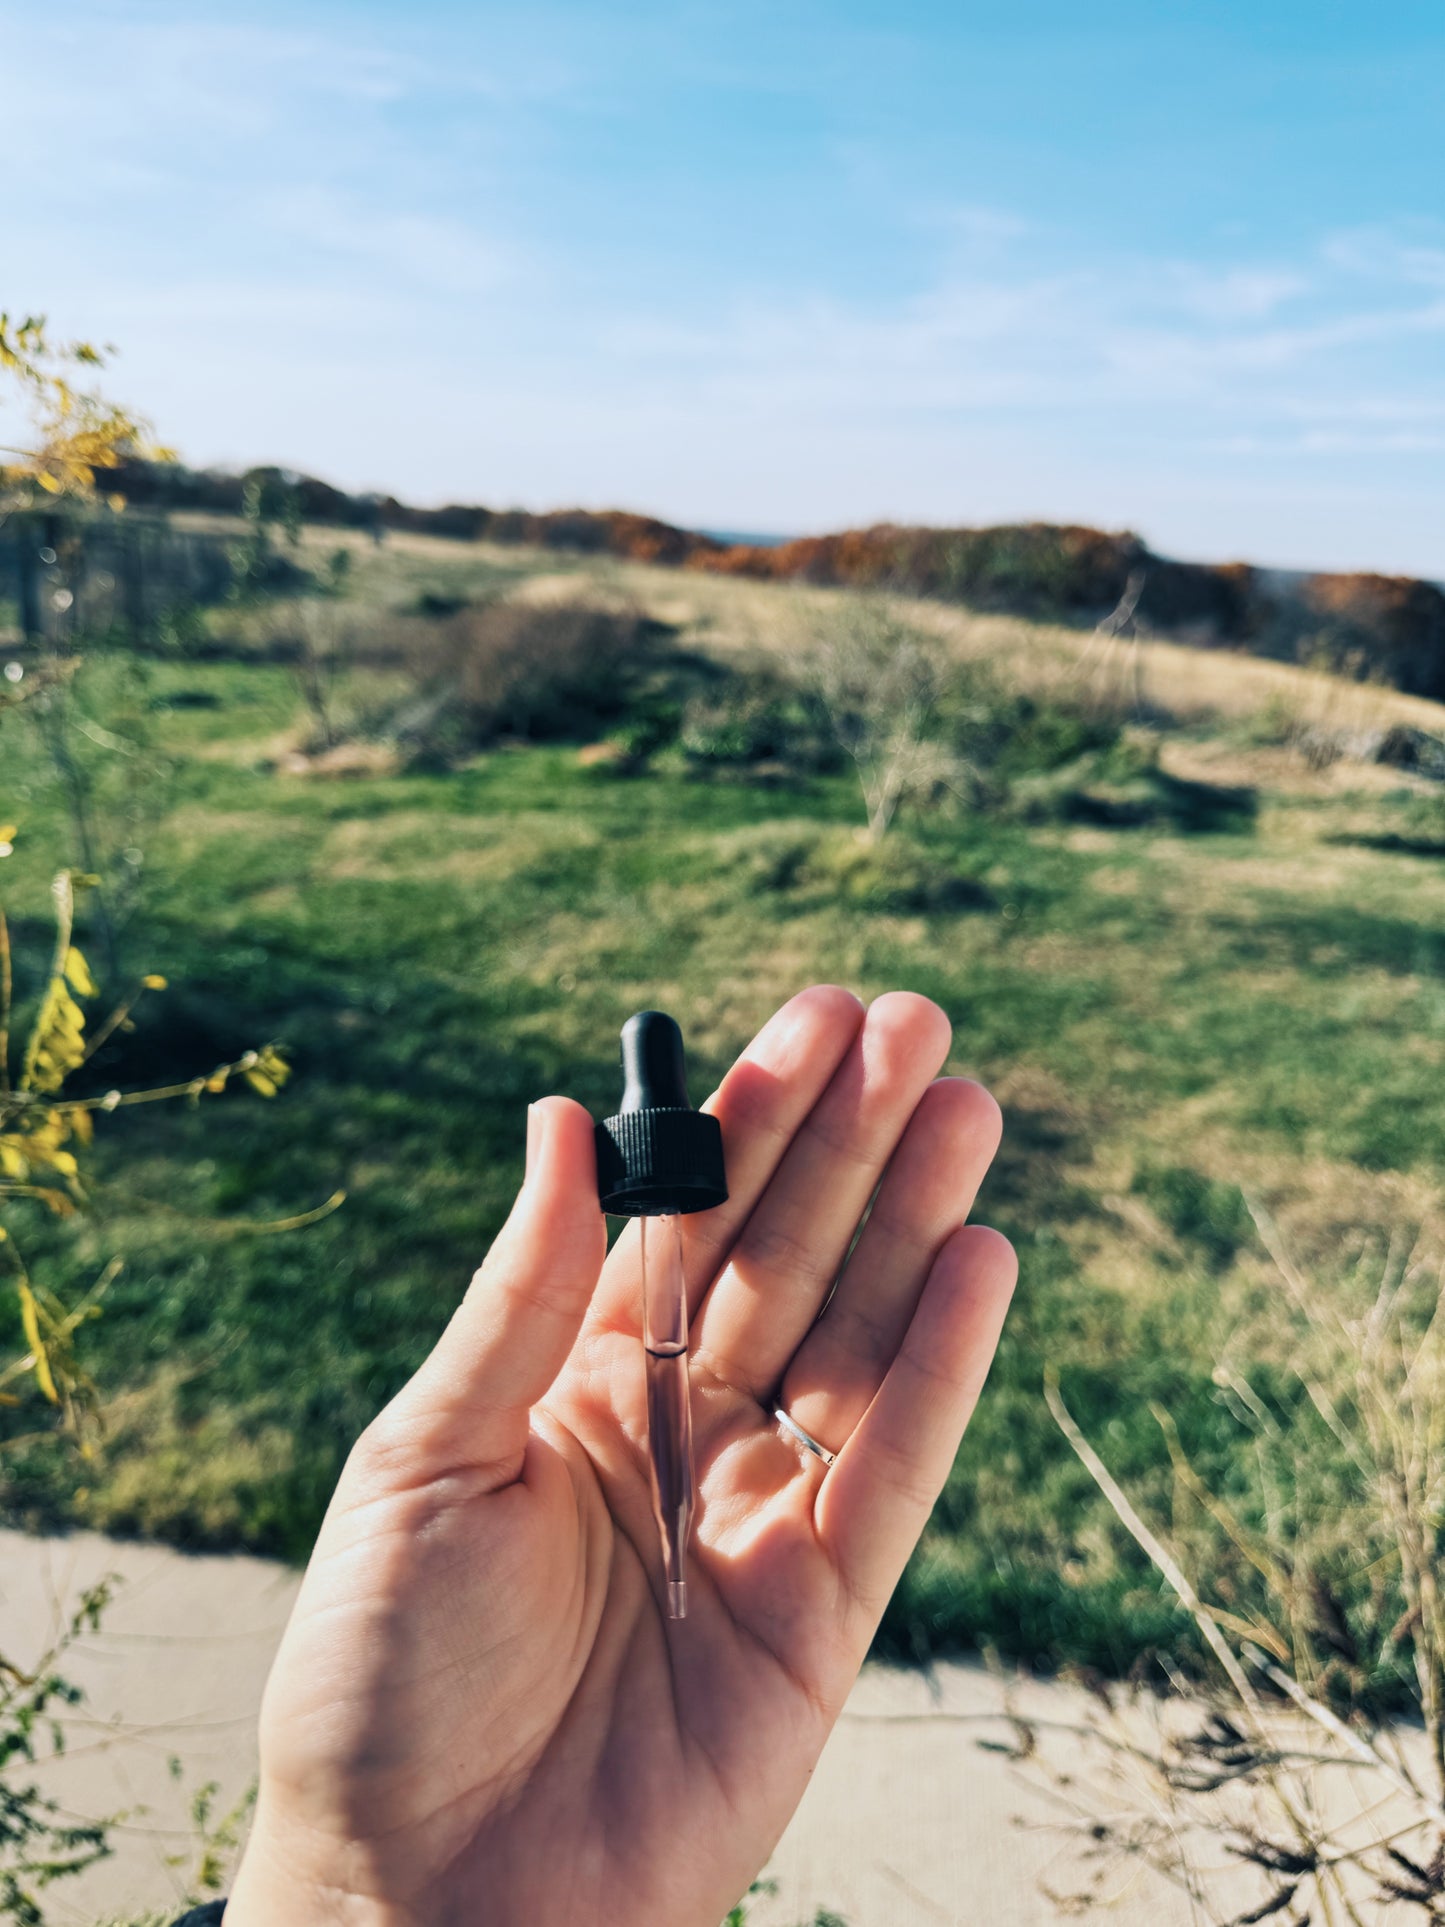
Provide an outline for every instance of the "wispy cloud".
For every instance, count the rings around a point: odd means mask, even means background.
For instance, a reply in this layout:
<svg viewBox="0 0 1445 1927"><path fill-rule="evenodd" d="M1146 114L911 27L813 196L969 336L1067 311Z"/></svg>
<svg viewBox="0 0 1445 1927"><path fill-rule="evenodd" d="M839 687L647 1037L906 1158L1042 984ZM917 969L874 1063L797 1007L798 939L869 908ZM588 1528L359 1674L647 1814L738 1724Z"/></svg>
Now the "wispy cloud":
<svg viewBox="0 0 1445 1927"><path fill-rule="evenodd" d="M471 296L489 292L516 278L523 268L520 253L463 221L424 211L386 211L331 188L304 186L272 191L259 199L256 209L257 220L320 256L359 269L364 277L384 276L386 285L405 290L412 300L438 293Z"/></svg>
<svg viewBox="0 0 1445 1927"><path fill-rule="evenodd" d="M1356 352L1445 334L1445 305L1427 271L1430 249L1396 246L1386 228L1372 235L1329 236L1300 260L1275 262L1165 262L1129 257L1049 275L1029 245L972 276L957 274L899 303L843 303L823 296L768 306L750 302L695 326L631 316L617 320L604 338L617 359L653 364L661 375L767 409L786 397L855 408L1018 409L1034 413L1184 404L1210 421L1194 432L1218 447L1217 416L1235 411L1247 418L1257 439L1263 423L1283 415L1298 446L1301 415L1329 420L1353 403L1352 389L1381 379L1378 361L1366 367ZM1445 368L1398 369L1399 394L1384 403L1405 417L1432 409L1445 394Z"/></svg>
<svg viewBox="0 0 1445 1927"><path fill-rule="evenodd" d="M737 31L734 0L677 15L541 0L483 10L266 0L229 17L176 0L79 0L30 15L0 69L0 111L20 175L0 210L1 301L49 309L62 329L119 342L118 388L197 460L277 459L427 498L624 501L706 524L798 528L891 515L940 520L1039 514L1131 522L1182 550L1230 549L1281 560L1391 560L1436 570L1445 511L1445 225L1414 217L1267 221L1256 190L1211 195L1198 167L1150 228L1143 165L1171 166L1167 143L1108 170L1108 195L1071 194L1071 154L1056 123L1079 93L1071 71L1044 115L1033 48L1021 118L992 117L974 66L975 108L960 130L954 94L935 90L912 28L858 41L843 18L782 21L767 47ZM907 84L890 109L886 73Z"/></svg>

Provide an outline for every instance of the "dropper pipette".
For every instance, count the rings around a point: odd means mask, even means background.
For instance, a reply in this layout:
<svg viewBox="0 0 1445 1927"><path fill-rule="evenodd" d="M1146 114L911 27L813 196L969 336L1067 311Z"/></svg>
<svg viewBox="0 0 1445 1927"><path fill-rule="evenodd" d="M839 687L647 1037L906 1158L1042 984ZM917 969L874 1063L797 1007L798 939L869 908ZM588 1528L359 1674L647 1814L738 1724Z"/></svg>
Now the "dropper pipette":
<svg viewBox="0 0 1445 1927"><path fill-rule="evenodd" d="M686 1548L695 1504L687 1330L687 1313L679 1216L668 1214L642 1220L639 1228L642 1255L645 1365L647 1382L648 1430L653 1506L661 1538L669 1618L683 1619L687 1613Z"/></svg>
<svg viewBox="0 0 1445 1927"><path fill-rule="evenodd" d="M724 1202L727 1194L720 1127L714 1118L694 1110L688 1102L681 1032L673 1019L660 1012L644 1011L629 1019L620 1036L625 1083L620 1110L597 1126L599 1199L605 1212L641 1218L642 1318L653 1507L661 1541L667 1614L675 1620L687 1613L686 1554L695 1501L688 1366L688 1313L680 1217Z"/></svg>

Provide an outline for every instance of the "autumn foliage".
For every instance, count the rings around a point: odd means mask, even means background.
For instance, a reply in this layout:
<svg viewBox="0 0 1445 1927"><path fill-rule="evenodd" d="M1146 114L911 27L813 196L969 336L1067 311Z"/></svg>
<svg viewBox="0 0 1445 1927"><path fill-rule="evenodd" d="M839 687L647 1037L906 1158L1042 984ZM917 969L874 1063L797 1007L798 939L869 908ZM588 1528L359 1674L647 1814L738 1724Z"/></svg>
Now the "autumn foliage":
<svg viewBox="0 0 1445 1927"><path fill-rule="evenodd" d="M630 511L570 509L541 513L456 504L421 509L388 496L352 496L310 476L285 479L306 522L530 546L743 577L924 596L1068 621L1094 622L1117 605L1133 578L1143 573L1138 620L1154 632L1199 646L1239 648L1389 683L1413 692L1445 699L1445 595L1436 584L1411 578L1323 573L1295 578L1242 563L1200 564L1161 558L1134 533L1038 523L979 528L938 528L884 524L770 544L731 543ZM246 484L281 477L274 468L236 476L132 460L122 463L115 483L134 503L239 514Z"/></svg>

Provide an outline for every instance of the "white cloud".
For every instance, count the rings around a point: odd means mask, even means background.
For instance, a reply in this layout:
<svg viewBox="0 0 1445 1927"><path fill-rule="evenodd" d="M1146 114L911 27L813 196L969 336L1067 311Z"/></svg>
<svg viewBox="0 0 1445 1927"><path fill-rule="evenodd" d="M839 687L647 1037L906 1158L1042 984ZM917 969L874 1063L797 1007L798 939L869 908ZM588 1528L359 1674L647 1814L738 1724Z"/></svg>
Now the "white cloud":
<svg viewBox="0 0 1445 1927"><path fill-rule="evenodd" d="M261 197L255 208L257 220L313 251L385 276L387 285L424 297L431 292L471 295L491 290L520 273L521 263L517 252L460 221L423 211L391 212L329 188L306 186L275 190Z"/></svg>
<svg viewBox="0 0 1445 1927"><path fill-rule="evenodd" d="M1136 257L1047 276L1024 262L994 265L989 273L955 278L903 302L866 305L820 297L765 307L753 301L699 325L624 318L603 336L614 363L652 364L656 376L738 404L769 408L791 401L873 412L891 408L957 410L1011 408L1031 413L1173 405L1215 413L1332 417L1355 404L1348 384L1360 381L1359 355L1369 358L1371 387L1386 370L1379 349L1445 333L1445 304L1398 253L1377 250L1378 273L1366 276L1354 255L1342 273L1337 243L1329 239L1301 263L1164 263ZM1418 370L1398 372L1401 393L1372 401L1409 417L1445 399L1445 379Z"/></svg>

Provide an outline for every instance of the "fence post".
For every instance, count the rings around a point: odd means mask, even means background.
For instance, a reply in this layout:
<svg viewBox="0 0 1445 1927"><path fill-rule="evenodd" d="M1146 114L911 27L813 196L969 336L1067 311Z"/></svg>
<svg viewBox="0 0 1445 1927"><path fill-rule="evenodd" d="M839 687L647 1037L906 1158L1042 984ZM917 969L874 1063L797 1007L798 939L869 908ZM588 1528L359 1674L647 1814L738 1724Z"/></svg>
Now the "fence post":
<svg viewBox="0 0 1445 1927"><path fill-rule="evenodd" d="M44 633L40 594L41 568L39 560L40 535L33 516L21 513L15 517L16 564L18 581L18 604L20 628L27 642L41 641Z"/></svg>

